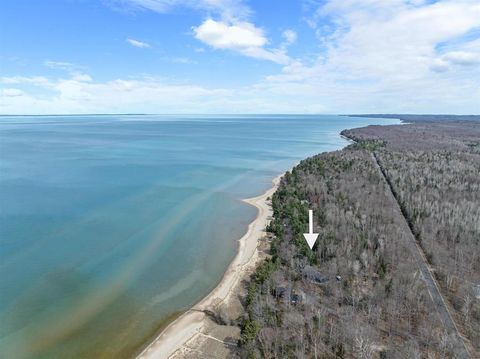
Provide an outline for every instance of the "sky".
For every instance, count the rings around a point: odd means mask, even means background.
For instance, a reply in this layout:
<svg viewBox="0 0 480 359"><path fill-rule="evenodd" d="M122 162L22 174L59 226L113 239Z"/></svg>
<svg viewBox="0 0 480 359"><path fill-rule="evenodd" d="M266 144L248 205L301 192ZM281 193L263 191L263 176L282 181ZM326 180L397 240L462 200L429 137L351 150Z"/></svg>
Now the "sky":
<svg viewBox="0 0 480 359"><path fill-rule="evenodd" d="M308 114L377 113L417 113L480 114L480 0L158 0L2 0L0 7L0 114L169 113L304 113Z"/></svg>

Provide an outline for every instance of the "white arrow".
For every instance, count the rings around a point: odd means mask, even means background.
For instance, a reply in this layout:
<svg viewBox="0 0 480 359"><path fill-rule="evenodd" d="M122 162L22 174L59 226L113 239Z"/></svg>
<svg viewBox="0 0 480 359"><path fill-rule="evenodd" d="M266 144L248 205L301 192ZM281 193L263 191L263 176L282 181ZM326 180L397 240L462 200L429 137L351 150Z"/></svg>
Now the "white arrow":
<svg viewBox="0 0 480 359"><path fill-rule="evenodd" d="M313 249L313 247L317 239L319 234L317 233L313 233L313 211L311 210L309 210L309 233L305 233L303 234L310 248Z"/></svg>

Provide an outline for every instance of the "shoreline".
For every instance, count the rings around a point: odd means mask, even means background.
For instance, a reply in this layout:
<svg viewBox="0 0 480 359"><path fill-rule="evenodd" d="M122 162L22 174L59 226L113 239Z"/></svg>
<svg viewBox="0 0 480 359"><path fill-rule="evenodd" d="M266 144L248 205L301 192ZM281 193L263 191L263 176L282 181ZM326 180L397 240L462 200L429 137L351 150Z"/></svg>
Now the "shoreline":
<svg viewBox="0 0 480 359"><path fill-rule="evenodd" d="M241 200L257 208L257 216L248 226L247 232L240 238L236 255L226 270L221 280L215 288L197 303L170 323L137 355L135 359L163 359L171 357L175 353L205 327L208 318L205 311L212 311L221 304L228 303L234 290L249 271L255 268L259 259L258 243L265 234L265 229L272 214L272 207L266 200L272 196L277 189L281 179L284 173L272 179L273 186L259 196Z"/></svg>

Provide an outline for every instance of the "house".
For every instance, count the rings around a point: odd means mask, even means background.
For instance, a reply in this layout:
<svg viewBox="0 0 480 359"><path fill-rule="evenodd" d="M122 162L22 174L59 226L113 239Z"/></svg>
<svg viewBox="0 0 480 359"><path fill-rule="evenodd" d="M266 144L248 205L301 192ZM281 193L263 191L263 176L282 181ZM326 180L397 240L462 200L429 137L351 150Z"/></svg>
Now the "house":
<svg viewBox="0 0 480 359"><path fill-rule="evenodd" d="M295 290L290 288L286 286L278 286L274 289L273 293L276 299L280 300L284 300L288 302L291 304L295 305L303 303L305 300L305 294L303 291L299 290Z"/></svg>
<svg viewBox="0 0 480 359"><path fill-rule="evenodd" d="M303 270L303 275L306 279L315 284L321 284L325 283L329 281L329 278L321 274L318 270L313 267L309 266L306 266Z"/></svg>

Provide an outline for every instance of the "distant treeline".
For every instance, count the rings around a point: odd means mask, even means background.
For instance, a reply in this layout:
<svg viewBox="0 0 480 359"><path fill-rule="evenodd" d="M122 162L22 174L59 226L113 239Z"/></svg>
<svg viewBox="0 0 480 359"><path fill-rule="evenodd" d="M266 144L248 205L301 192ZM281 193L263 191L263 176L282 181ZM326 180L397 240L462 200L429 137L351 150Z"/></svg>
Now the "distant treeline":
<svg viewBox="0 0 480 359"><path fill-rule="evenodd" d="M356 117L379 118L387 118L398 119L407 122L423 122L446 121L480 121L480 115L452 115L444 114L440 115L416 114L351 114L350 117Z"/></svg>

